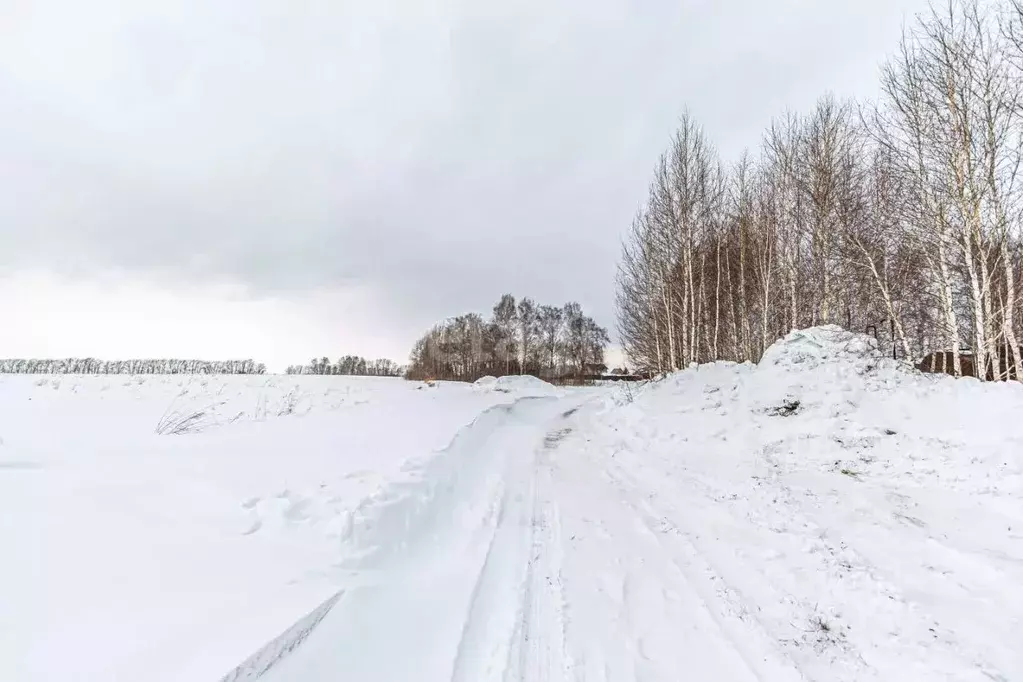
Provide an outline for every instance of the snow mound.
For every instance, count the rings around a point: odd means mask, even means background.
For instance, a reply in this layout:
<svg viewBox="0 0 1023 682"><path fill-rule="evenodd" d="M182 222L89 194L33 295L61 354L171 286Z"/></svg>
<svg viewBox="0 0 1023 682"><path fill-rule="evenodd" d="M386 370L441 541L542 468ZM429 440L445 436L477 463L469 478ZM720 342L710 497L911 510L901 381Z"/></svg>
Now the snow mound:
<svg viewBox="0 0 1023 682"><path fill-rule="evenodd" d="M507 376L497 379L493 384L494 390L519 394L544 395L553 395L557 393L557 389L551 384L532 376L526 375L520 376Z"/></svg>
<svg viewBox="0 0 1023 682"><path fill-rule="evenodd" d="M529 375L518 375L516 376L506 376L498 378L490 377L484 377L473 384L475 390L483 392L496 392L513 394L517 396L534 396L541 397L558 395L558 389L549 383Z"/></svg>
<svg viewBox="0 0 1023 682"><path fill-rule="evenodd" d="M766 350L759 364L760 368L775 367L791 370L815 369L823 365L843 362L858 365L876 365L884 359L878 349L876 340L871 336L850 332L835 325L827 325L801 330L794 330Z"/></svg>
<svg viewBox="0 0 1023 682"><path fill-rule="evenodd" d="M776 457L790 458L803 466L834 468L836 461L844 461L863 442L871 461L849 469L883 469L887 475L926 480L969 490L1011 490L1023 483L1023 461L1005 455L1018 445L1006 445L1007 424L1014 423L1023 403L1023 386L1015 382L983 383L973 379L919 373L907 362L884 357L873 337L830 325L793 331L766 350L759 365L713 362L684 370L652 384L625 407L635 422L649 422L650 414L701 415L687 425L689 440L699 440L698 432L711 439L746 438L755 450L766 448Z"/></svg>
<svg viewBox="0 0 1023 682"><path fill-rule="evenodd" d="M829 325L793 331L766 350L760 362L753 370L752 382L756 388L754 393L770 402L799 399L804 407L817 406L833 418L846 413L864 401L875 401L877 393L884 394L922 384L925 380L906 362L886 357L879 351L877 342L872 336L850 332L834 325Z"/></svg>

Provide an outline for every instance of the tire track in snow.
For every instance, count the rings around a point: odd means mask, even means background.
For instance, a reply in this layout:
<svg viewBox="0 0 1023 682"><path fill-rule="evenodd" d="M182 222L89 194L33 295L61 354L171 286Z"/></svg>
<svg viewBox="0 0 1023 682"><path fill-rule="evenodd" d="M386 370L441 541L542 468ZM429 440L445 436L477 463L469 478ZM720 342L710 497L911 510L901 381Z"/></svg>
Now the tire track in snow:
<svg viewBox="0 0 1023 682"><path fill-rule="evenodd" d="M889 679L892 674L926 668L925 662L938 656L951 679L1004 679L991 665L944 634L949 649L930 647L939 637L937 629L926 630L932 620L922 605L910 603L897 585L885 579L872 564L843 541L834 539L802 508L798 496L775 474L767 480L772 487L749 501L758 514L741 520L728 510L742 499L727 495L707 477L689 471L674 480L685 480L690 486L674 488L666 505L652 501L664 495L640 497L641 481L614 462L610 467L647 509L649 525L656 534L654 519L669 519L673 528L699 517L704 531L708 528L741 532L752 547L768 548L763 539L779 538L778 548L790 547L786 557L787 575L771 574L764 564L741 560L745 571L739 575L744 586L753 586L763 602L766 594L772 610L785 605L790 614L786 622L779 622L776 613L761 627L795 654L808 644L817 657L799 656L799 666L808 671L826 670L837 679ZM807 589L798 589L792 578L793 571L821 583L817 588L826 601L852 608L848 589L855 588L858 602L870 603L876 617L867 625L859 624L853 638L845 636L844 630L813 632L813 619L819 617L816 600L807 598ZM736 548L703 539L707 534L692 527L672 538L671 544L685 540L727 588L745 602L743 595L725 582L736 575L733 564L719 563L724 555ZM878 659L871 650L868 630L887 627L887 639L899 643L900 653L897 661ZM750 536L750 530L773 531L768 535ZM779 515L785 519L780 528L770 522ZM803 542L798 552L791 551L792 540ZM793 636L779 636L787 628ZM678 508L676 501L684 501L685 509ZM765 616L757 606L758 621Z"/></svg>
<svg viewBox="0 0 1023 682"><path fill-rule="evenodd" d="M752 610L740 593L729 585L688 539L672 524L646 499L639 494L636 482L618 465L611 463L607 468L608 477L622 493L622 498L635 515L648 536L654 540L673 567L686 583L693 588L703 605L748 667L761 680L805 680L804 675L793 662L773 645L773 639L765 628L752 615ZM723 613L721 607L723 601L734 610L733 614ZM668 542L665 535L672 535L676 541Z"/></svg>
<svg viewBox="0 0 1023 682"><path fill-rule="evenodd" d="M494 406L484 411L457 432L448 446L425 461L407 468L412 480L392 484L358 506L343 536L348 556L343 563L354 570L379 570L407 565L411 557L436 557L438 543L462 540L469 525L488 527L487 511L500 497L507 453L501 448L500 435L521 422L521 413L550 400L542 398L523 398L511 403Z"/></svg>
<svg viewBox="0 0 1023 682"><path fill-rule="evenodd" d="M508 678L508 668L523 657L518 639L528 591L531 554L539 542L534 522L537 518L537 458L552 421L564 408L562 400L543 398L519 400L484 412L457 434L448 447L410 471L414 480L391 486L362 507L346 535L351 551L343 565L347 592L301 647L268 674L267 681L332 682L337 679L375 679L471 682L500 682Z"/></svg>
<svg viewBox="0 0 1023 682"><path fill-rule="evenodd" d="M522 450L511 456L505 476L505 487L496 529L474 589L455 660L451 682L516 681L542 682L559 676L556 671L563 667L563 629L560 608L563 599L556 587L554 575L559 571L560 551L556 508L550 494L548 456L571 429L551 423L551 414L542 411L540 418L524 427L533 435L522 440ZM573 413L574 409L560 413L560 423Z"/></svg>
<svg viewBox="0 0 1023 682"><path fill-rule="evenodd" d="M593 458L588 440L580 433L557 459L554 481L566 541L563 586L565 593L565 678L581 680L665 681L679 679L723 679L752 682L767 679L765 675L784 669L784 664L773 668L751 659L713 611L713 607L685 572L679 569L642 522L623 490L601 472L606 464ZM800 680L798 672L787 677L776 675L776 680ZM745 629L739 635L749 638Z"/></svg>
<svg viewBox="0 0 1023 682"><path fill-rule="evenodd" d="M482 682L503 676L513 643L518 604L521 599L521 585L525 577L531 537L530 528L529 488L533 485L530 474L534 463L528 459L520 463L514 462L510 465L497 516L497 521L482 565L474 583L453 666L451 682Z"/></svg>
<svg viewBox="0 0 1023 682"><path fill-rule="evenodd" d="M505 682L525 681L545 682L552 679L565 679L568 673L565 650L564 592L561 573L562 553L561 523L557 502L553 495L550 458L562 440L572 431L571 426L549 431L544 437L543 446L537 456L533 493L530 554L526 578L522 591L518 622L504 678ZM563 421L575 413L573 409L562 414Z"/></svg>

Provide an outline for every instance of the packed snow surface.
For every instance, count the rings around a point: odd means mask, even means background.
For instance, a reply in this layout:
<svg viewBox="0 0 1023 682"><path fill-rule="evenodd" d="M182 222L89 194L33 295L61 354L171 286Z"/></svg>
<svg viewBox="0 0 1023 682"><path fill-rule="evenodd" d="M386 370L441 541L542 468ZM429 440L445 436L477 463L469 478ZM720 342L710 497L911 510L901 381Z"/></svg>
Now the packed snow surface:
<svg viewBox="0 0 1023 682"><path fill-rule="evenodd" d="M823 326L793 333L770 349L758 366L721 363L701 366L643 385L561 390L528 378L488 379L469 385L333 378L3 377L0 387L0 679L280 681L375 680L739 680L1023 680L1023 386L919 374L879 354L870 338Z"/></svg>

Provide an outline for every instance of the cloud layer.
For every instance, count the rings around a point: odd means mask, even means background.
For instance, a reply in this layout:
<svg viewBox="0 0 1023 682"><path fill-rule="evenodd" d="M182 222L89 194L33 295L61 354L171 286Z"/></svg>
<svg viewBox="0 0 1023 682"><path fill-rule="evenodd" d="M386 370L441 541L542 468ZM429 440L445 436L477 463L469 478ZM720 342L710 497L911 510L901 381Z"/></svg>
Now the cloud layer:
<svg viewBox="0 0 1023 682"><path fill-rule="evenodd" d="M613 327L613 278L620 237L645 192L650 171L684 105L693 110L728 157L757 142L770 117L787 108L805 108L827 88L841 95L872 94L879 61L894 44L906 12L923 8L922 0L675 2L608 0L509 3L309 0L298 3L98 0L86 3L23 0L0 5L0 272L42 266L86 279L116 267L173 283L236 280L254 296L295 295L314 290L356 288L372 291L384 314L417 327L444 315L488 305L506 290L554 302L577 299Z"/></svg>

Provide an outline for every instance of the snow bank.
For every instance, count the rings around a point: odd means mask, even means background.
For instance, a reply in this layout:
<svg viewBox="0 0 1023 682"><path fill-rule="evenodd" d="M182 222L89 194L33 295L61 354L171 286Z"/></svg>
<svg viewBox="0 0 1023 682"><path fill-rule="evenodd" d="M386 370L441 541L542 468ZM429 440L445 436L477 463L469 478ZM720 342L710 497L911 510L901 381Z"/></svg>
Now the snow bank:
<svg viewBox="0 0 1023 682"><path fill-rule="evenodd" d="M882 356L872 338L830 326L792 332L769 349L758 366L716 362L684 371L649 385L624 404L611 403L589 423L593 442L607 441L606 456L593 455L622 486L648 492L653 520L685 538L716 583L722 607L740 615L772 638L809 679L1012 679L1023 671L1023 656L1014 640L1023 611L1023 429L1023 385L919 374L905 363Z"/></svg>

